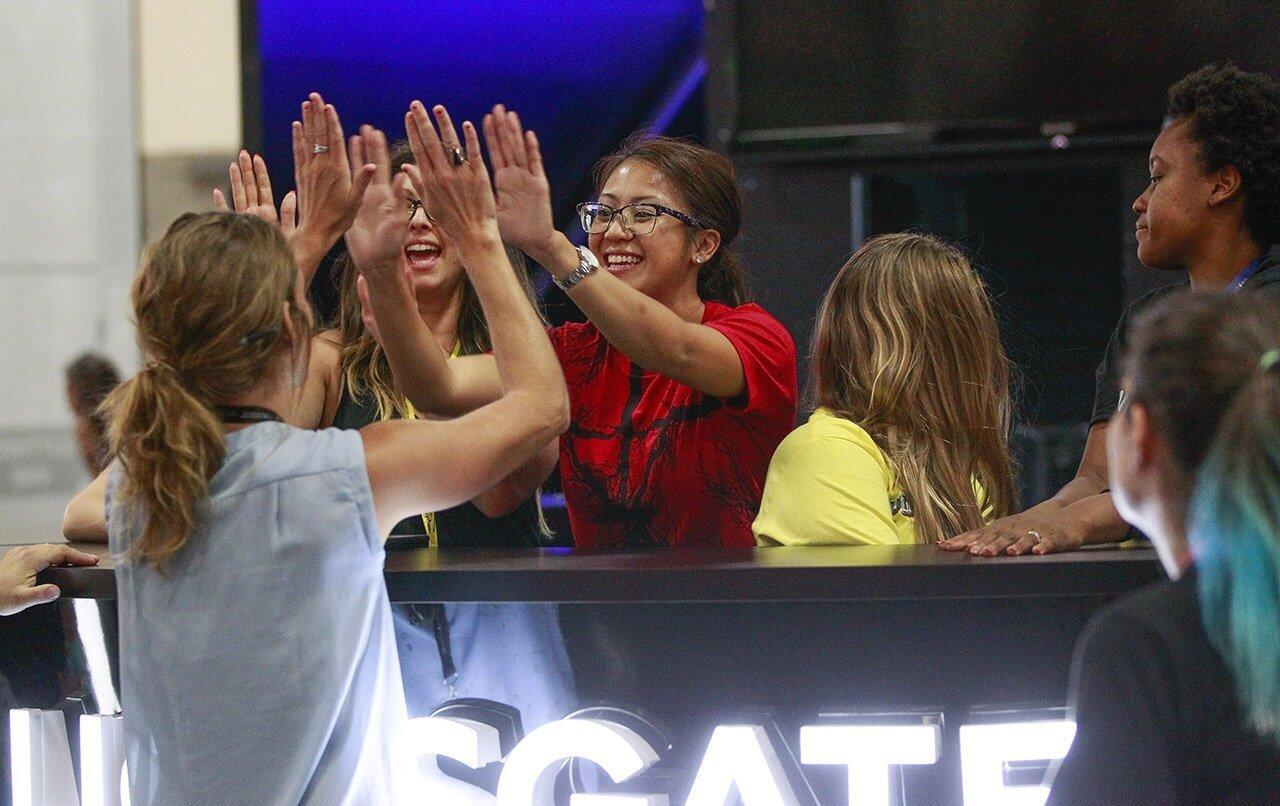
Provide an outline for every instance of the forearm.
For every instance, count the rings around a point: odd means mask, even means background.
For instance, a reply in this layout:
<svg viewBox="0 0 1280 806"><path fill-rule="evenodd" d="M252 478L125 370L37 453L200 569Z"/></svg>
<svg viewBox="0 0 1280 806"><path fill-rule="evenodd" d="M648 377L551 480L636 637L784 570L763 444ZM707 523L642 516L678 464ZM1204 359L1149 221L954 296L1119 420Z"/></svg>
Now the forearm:
<svg viewBox="0 0 1280 806"><path fill-rule="evenodd" d="M1107 489L1107 485L1094 476L1096 475L1087 471L1083 469L1054 495L1036 508L1047 507L1047 511L1054 511L1102 493Z"/></svg>
<svg viewBox="0 0 1280 806"><path fill-rule="evenodd" d="M398 386L415 408L423 412L455 417L472 410L486 401L468 401L458 391L447 356L419 314L410 289L402 277L371 273L364 276L369 289L370 304L381 338L381 343Z"/></svg>
<svg viewBox="0 0 1280 806"><path fill-rule="evenodd" d="M1087 545L1123 541L1129 530L1129 526L1120 515L1109 492L1104 492L1083 498L1060 509L1054 516L1062 520L1065 527L1073 531L1079 538L1082 545Z"/></svg>
<svg viewBox="0 0 1280 806"><path fill-rule="evenodd" d="M341 237L343 233L321 233L308 228L304 222L295 230L289 242L301 275L304 288L308 288L324 258Z"/></svg>
<svg viewBox="0 0 1280 806"><path fill-rule="evenodd" d="M561 412L567 419L567 403L562 370L545 332L545 327L517 281L495 226L490 229L474 233L461 245L463 256L490 330L494 358L504 389L509 392L519 390L539 396L553 407L558 420Z"/></svg>
<svg viewBox="0 0 1280 806"><path fill-rule="evenodd" d="M559 450L559 440L553 440L540 452L493 487L476 497L472 502L488 517L500 517L513 511L537 491L553 470L557 462Z"/></svg>
<svg viewBox="0 0 1280 806"><path fill-rule="evenodd" d="M691 348L687 332L690 324L664 305L602 269L596 271L570 290L568 295L588 317L609 343L645 369L702 389L697 376L697 357ZM579 267L579 253L563 235L558 234L558 240L541 254L531 256L557 278L562 278Z"/></svg>

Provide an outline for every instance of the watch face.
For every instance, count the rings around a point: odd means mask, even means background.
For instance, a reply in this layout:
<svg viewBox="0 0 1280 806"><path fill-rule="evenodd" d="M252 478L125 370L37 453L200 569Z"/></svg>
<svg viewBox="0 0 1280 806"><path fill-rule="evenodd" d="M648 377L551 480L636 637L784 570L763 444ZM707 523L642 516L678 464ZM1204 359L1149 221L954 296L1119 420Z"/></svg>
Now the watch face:
<svg viewBox="0 0 1280 806"><path fill-rule="evenodd" d="M588 247L579 245L577 249L583 262L593 268L591 269L599 269L600 265L598 259Z"/></svg>

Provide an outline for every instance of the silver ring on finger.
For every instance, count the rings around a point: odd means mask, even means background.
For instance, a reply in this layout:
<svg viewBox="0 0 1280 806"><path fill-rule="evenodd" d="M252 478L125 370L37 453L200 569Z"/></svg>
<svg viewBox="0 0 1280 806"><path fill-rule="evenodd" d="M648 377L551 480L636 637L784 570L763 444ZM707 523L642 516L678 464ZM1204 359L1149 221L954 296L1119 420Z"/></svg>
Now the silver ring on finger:
<svg viewBox="0 0 1280 806"><path fill-rule="evenodd" d="M1039 544L1043 539L1039 532L1034 530L1028 530L1027 534L1032 538L1035 544Z"/></svg>
<svg viewBox="0 0 1280 806"><path fill-rule="evenodd" d="M313 146L312 154L319 154L324 153L329 151L329 147L321 144L317 144Z"/></svg>
<svg viewBox="0 0 1280 806"><path fill-rule="evenodd" d="M467 157L464 151L461 147L453 147L450 152L450 159L451 163L455 168L467 162Z"/></svg>

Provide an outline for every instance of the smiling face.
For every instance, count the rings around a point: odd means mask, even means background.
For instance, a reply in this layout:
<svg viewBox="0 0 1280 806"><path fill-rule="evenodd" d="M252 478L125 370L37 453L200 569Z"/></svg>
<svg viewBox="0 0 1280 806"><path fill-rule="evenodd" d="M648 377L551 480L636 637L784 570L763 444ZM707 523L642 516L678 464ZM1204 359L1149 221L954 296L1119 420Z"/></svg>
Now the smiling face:
<svg viewBox="0 0 1280 806"><path fill-rule="evenodd" d="M400 270L409 272L415 297L454 293L460 286L464 272L461 260L455 249L450 247L423 208L419 206L414 209L399 258Z"/></svg>
<svg viewBox="0 0 1280 806"><path fill-rule="evenodd" d="M695 258L700 257L705 261L704 248L697 243L696 230L672 216L664 215L658 218L653 232L645 235L633 235L624 230L618 216L604 233L589 235L589 246L604 268L637 290L671 307L686 295L697 299L697 275L700 264ZM650 202L691 214L684 197L670 180L653 165L638 159L631 159L622 163L605 181L599 197L600 202L618 209L636 202Z"/></svg>
<svg viewBox="0 0 1280 806"><path fill-rule="evenodd" d="M1190 120L1180 118L1164 129L1151 147L1149 163L1151 182L1132 205L1137 217L1136 228L1139 260L1145 265L1156 269L1175 270L1187 268L1210 223L1210 204L1216 182L1204 167L1201 145L1190 135Z"/></svg>

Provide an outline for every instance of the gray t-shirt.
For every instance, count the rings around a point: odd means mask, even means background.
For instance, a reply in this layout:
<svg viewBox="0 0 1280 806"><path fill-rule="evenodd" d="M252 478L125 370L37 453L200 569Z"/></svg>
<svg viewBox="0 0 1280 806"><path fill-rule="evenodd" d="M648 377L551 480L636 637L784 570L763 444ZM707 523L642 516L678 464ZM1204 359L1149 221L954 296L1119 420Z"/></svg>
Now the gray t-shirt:
<svg viewBox="0 0 1280 806"><path fill-rule="evenodd" d="M132 799L134 804L372 804L391 802L393 740L406 719L395 640L383 576L384 553L378 534L361 438L355 431L305 431L278 423L262 423L228 434L225 461L211 481L209 501L191 537L160 574L150 565L121 559L116 570L119 600L122 703ZM143 524L116 493L122 478L117 464L109 476L105 504L111 552L123 556Z"/></svg>

